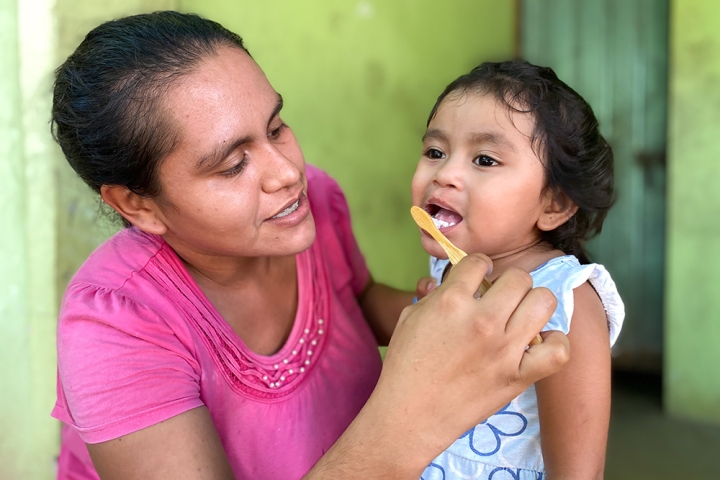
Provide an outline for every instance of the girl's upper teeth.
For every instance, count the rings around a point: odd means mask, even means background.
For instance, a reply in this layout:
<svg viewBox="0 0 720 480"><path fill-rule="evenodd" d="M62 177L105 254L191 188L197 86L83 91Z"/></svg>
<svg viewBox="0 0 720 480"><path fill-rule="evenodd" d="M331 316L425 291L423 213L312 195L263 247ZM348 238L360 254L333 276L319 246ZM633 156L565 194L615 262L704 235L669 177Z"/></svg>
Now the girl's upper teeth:
<svg viewBox="0 0 720 480"><path fill-rule="evenodd" d="M297 201L287 208L280 213L271 218L280 218L288 215L296 211L299 206L299 200L297 200Z"/></svg>

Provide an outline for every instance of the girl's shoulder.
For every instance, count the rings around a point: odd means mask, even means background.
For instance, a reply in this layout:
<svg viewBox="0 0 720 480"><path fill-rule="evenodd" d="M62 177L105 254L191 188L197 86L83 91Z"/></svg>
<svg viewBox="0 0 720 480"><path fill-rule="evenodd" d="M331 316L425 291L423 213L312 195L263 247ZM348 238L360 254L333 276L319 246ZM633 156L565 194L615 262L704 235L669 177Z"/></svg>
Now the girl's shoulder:
<svg viewBox="0 0 720 480"><path fill-rule="evenodd" d="M533 287L545 287L552 291L556 296L558 303L556 310L543 330L556 330L563 331L566 335L570 330L570 326L575 305L574 298L574 290L587 282L593 287L603 305L608 321L608 328L611 346L615 342L621 330L625 315L623 303L615 283L606 268L600 264L581 264L575 256L569 255L563 255L552 259L535 268L530 274L533 279ZM430 275L440 283L449 260L438 259L430 256Z"/></svg>
<svg viewBox="0 0 720 480"><path fill-rule="evenodd" d="M574 310L574 290L588 281L597 294L607 315L610 340L611 346L615 342L621 330L625 315L624 306L616 285L610 274L603 265L594 263L588 264L581 264L575 256L565 255L551 259L531 272L534 287L544 287L550 289L555 295L558 301L556 312L543 330L560 330L567 334L570 329L570 324Z"/></svg>

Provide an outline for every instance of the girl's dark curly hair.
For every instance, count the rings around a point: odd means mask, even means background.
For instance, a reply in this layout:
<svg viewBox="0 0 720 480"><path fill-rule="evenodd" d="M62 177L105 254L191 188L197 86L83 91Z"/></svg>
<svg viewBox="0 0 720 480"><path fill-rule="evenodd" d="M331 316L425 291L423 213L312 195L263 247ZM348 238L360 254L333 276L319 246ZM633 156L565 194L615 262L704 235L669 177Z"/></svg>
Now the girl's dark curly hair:
<svg viewBox="0 0 720 480"><path fill-rule="evenodd" d="M576 213L564 224L551 231L542 232L542 238L564 253L575 255L583 264L590 263L584 247L585 241L600 233L604 219L614 202L613 151L599 131L598 122L589 104L576 92L558 78L552 69L533 65L523 61L507 61L498 63L486 62L449 84L438 98L429 116L428 123L433 119L442 101L451 93L461 94L470 93L483 95L490 94L499 101L511 112L532 114L535 126L530 141L537 155L543 161L545 172L545 189L550 189L560 198L565 197L578 207Z"/></svg>
<svg viewBox="0 0 720 480"><path fill-rule="evenodd" d="M235 47L247 52L240 37L214 22L192 14L184 14L172 11L163 11L149 14L135 15L104 23L90 31L75 51L55 72L51 127L53 135L73 169L97 193L102 185L120 185L139 195L153 197L160 193L160 184L157 178L158 163L173 150L178 140L169 119L162 115L162 96L174 82L191 72L204 59L215 54L220 46Z"/></svg>

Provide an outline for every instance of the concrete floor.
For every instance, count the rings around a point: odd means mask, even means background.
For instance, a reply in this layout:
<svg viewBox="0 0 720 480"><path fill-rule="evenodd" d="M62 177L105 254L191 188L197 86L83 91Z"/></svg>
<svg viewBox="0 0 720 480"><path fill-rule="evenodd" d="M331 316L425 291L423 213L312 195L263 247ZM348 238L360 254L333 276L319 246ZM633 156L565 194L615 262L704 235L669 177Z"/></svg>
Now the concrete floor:
<svg viewBox="0 0 720 480"><path fill-rule="evenodd" d="M668 418L663 413L661 407L661 385L659 376L643 375L624 372L615 372L613 380L613 401L605 478L609 480L662 480L666 479L681 480L720 480L720 425L709 425Z"/></svg>

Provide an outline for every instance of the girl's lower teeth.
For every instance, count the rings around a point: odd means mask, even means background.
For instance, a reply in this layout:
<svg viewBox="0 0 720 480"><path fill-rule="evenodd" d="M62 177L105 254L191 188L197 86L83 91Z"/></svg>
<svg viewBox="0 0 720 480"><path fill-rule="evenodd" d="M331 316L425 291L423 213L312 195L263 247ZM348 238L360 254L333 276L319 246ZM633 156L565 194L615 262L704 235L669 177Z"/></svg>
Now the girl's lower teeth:
<svg viewBox="0 0 720 480"><path fill-rule="evenodd" d="M457 223L453 222L448 222L434 218L433 219L434 225L438 228L444 228L453 226Z"/></svg>
<svg viewBox="0 0 720 480"><path fill-rule="evenodd" d="M299 200L293 204L289 207L280 213L273 217L274 218L280 218L288 215L296 211L299 206Z"/></svg>

